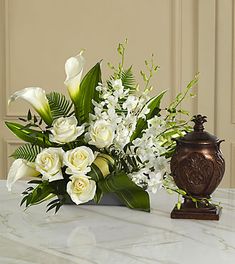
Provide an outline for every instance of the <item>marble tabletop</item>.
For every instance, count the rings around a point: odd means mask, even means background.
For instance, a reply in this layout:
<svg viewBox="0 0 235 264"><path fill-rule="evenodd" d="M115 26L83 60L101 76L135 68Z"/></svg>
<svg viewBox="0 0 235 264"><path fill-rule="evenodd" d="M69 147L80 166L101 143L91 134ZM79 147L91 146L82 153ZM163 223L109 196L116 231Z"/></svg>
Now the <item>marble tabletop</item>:
<svg viewBox="0 0 235 264"><path fill-rule="evenodd" d="M178 220L170 219L169 215L176 201L176 196L167 194L163 190L151 197L151 213L140 212L131 210L124 207L94 206L89 205L85 206L66 205L55 216L52 212L46 213L45 204L32 207L25 211L19 205L21 198L20 194L26 187L26 182L19 182L13 187L13 191L9 194L5 186L5 181L0 181L0 264L27 264L31 263L60 264L71 264L75 263L84 264L161 264L192 264L196 263L235 264L235 190L221 189L215 193L214 199L222 202L223 210L220 221Z"/></svg>

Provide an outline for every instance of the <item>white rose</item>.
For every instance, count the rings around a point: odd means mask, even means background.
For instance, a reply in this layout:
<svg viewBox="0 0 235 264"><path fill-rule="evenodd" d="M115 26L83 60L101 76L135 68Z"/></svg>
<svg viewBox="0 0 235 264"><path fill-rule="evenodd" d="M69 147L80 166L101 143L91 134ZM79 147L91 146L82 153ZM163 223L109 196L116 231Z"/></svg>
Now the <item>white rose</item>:
<svg viewBox="0 0 235 264"><path fill-rule="evenodd" d="M61 144L67 143L73 141L78 137L84 132L84 126L77 126L77 120L75 116L70 116L72 117L61 117L57 119L53 122L53 128L52 128L49 130L53 133L51 134L50 135L50 141L55 142Z"/></svg>
<svg viewBox="0 0 235 264"><path fill-rule="evenodd" d="M35 162L36 168L37 171L41 172L43 180L47 180L52 181L63 179L61 168L63 164L62 162L63 156L64 151L60 148L47 148L37 155Z"/></svg>
<svg viewBox="0 0 235 264"><path fill-rule="evenodd" d="M85 174L91 170L89 166L92 164L95 158L95 157L92 150L89 148L85 146L81 146L71 150L67 151L64 155L64 163L68 168L66 169L66 173L69 174Z"/></svg>
<svg viewBox="0 0 235 264"><path fill-rule="evenodd" d="M12 185L18 180L24 177L35 177L40 175L40 172L36 171L35 168L35 164L22 159L16 159L12 164L9 171L7 179L7 184L8 191L11 191Z"/></svg>
<svg viewBox="0 0 235 264"><path fill-rule="evenodd" d="M89 179L88 177L84 176L77 176L73 175L71 181L68 182L67 187L67 192L70 196L72 201L76 204L81 204L93 199L95 195L96 189L96 185L95 181Z"/></svg>
<svg viewBox="0 0 235 264"><path fill-rule="evenodd" d="M90 139L89 144L94 145L98 148L101 148L108 147L113 143L114 135L114 129L112 125L108 122L103 120L98 120L90 127L90 131L89 135L91 140Z"/></svg>

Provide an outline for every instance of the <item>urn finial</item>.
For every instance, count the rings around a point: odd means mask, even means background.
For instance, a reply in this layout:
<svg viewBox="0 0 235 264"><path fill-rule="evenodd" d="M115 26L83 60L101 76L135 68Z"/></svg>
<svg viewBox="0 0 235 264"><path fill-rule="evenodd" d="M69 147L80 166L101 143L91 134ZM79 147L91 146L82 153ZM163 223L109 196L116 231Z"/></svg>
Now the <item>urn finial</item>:
<svg viewBox="0 0 235 264"><path fill-rule="evenodd" d="M199 114L200 115L195 115L192 120L195 124L194 127L194 131L197 132L203 132L204 128L203 124L206 122L207 122L207 117L205 116L203 116Z"/></svg>

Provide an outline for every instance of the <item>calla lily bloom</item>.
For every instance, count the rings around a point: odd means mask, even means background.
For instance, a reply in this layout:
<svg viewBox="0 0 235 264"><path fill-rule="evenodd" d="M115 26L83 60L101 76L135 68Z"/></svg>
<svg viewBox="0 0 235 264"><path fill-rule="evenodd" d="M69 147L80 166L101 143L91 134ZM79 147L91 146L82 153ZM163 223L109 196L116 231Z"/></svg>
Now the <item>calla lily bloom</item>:
<svg viewBox="0 0 235 264"><path fill-rule="evenodd" d="M48 100L45 92L42 88L38 87L28 87L14 93L10 98L8 102L8 104L14 101L19 98L23 99L32 105L32 106L45 122L47 125L51 125L53 120Z"/></svg>
<svg viewBox="0 0 235 264"><path fill-rule="evenodd" d="M75 104L77 97L79 93L79 88L83 71L84 63L85 65L85 60L83 56L82 55L83 51L81 51L77 56L73 57L71 57L66 61L65 66L66 77L65 84L67 86L70 97Z"/></svg>
<svg viewBox="0 0 235 264"><path fill-rule="evenodd" d="M34 163L29 162L23 159L16 159L12 164L8 174L7 181L6 186L7 184L8 191L11 191L12 185L18 180L24 177L36 177L40 175L40 172L36 171Z"/></svg>

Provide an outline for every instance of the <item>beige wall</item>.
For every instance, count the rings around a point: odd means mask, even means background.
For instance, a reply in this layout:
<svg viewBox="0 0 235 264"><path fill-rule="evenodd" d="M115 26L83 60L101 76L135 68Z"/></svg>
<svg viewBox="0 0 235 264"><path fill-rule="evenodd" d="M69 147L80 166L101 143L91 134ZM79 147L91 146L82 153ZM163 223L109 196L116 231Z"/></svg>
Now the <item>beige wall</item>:
<svg viewBox="0 0 235 264"><path fill-rule="evenodd" d="M224 186L235 186L235 180L233 176L235 172L235 135L234 131L235 117L235 93L233 93L234 47L233 35L234 27L234 5L232 0L101 0L97 1L93 0L0 0L0 74L1 102L0 109L1 113L0 128L0 167L3 168L0 178L5 178L10 160L6 158L19 143L4 127L4 120L15 119L20 115L24 114L27 108L22 102L18 102L8 108L6 104L8 96L16 90L29 86L40 86L48 91L55 89L66 92L63 85L64 77L64 62L69 56L77 54L80 49L86 48L87 69L93 65L98 60L103 59L103 72L106 77L109 73L106 65L107 61L116 62L116 56L115 51L117 43L123 40L127 37L129 41L127 64L134 64L136 74L144 65L144 59L154 53L158 63L161 67L158 75L154 80L156 93L164 89L168 89L167 102L191 80L196 72L200 71L200 81L195 90L198 94L196 99L187 101L184 105L193 113L201 113L208 116L207 130L227 140L222 149L226 157L227 168L223 183Z"/></svg>

